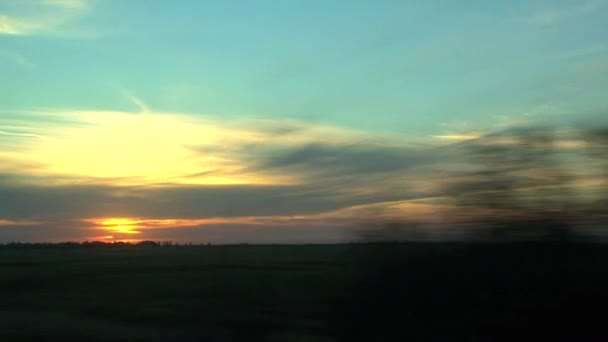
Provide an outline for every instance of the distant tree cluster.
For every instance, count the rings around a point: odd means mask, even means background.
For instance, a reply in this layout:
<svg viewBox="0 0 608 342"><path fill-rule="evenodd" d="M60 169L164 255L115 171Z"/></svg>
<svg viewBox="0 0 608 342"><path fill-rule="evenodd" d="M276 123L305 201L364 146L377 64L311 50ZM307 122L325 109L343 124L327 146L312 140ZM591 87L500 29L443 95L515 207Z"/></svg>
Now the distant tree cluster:
<svg viewBox="0 0 608 342"><path fill-rule="evenodd" d="M96 247L109 248L125 246L142 247L178 247L191 246L196 245L191 243L182 243L170 241L162 241L144 240L137 242L130 242L116 241L112 242L94 241L73 242L45 243L10 242L4 243L0 243L0 247L9 247L18 248L37 247L61 248L80 247ZM195 244L202 246L207 246L211 245L207 243L205 244Z"/></svg>

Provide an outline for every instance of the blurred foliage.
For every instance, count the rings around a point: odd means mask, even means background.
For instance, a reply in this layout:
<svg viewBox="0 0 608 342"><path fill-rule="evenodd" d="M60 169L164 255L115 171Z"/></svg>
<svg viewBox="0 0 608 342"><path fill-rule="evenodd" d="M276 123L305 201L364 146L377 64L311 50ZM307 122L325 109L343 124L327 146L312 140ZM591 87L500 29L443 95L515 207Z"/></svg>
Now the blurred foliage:
<svg viewBox="0 0 608 342"><path fill-rule="evenodd" d="M486 136L473 141L464 146L467 153L467 161L475 171L460 174L447 190L453 197L453 202L464 210L468 207L483 208L487 214L481 222L475 222L483 227L477 232L493 238L534 237L562 239L602 234L607 219L605 202L608 197L608 134L606 129L569 131L559 131L546 127L532 127L512 130Z"/></svg>

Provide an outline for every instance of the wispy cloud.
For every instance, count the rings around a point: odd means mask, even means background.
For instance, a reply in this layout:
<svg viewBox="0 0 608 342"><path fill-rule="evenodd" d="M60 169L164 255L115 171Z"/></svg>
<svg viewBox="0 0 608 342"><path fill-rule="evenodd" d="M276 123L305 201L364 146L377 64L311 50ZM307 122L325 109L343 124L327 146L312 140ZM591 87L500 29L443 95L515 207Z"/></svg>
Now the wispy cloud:
<svg viewBox="0 0 608 342"><path fill-rule="evenodd" d="M475 133L469 133L465 134L455 134L435 135L431 137L441 140L450 141L461 141L475 139L481 137L481 134Z"/></svg>
<svg viewBox="0 0 608 342"><path fill-rule="evenodd" d="M27 69L31 70L36 68L36 65L27 58L24 56L18 53L5 51L0 51L0 59L3 59L9 61L26 69Z"/></svg>
<svg viewBox="0 0 608 342"><path fill-rule="evenodd" d="M149 106L142 99L131 92L129 91L125 88L121 86L117 86L119 90L122 95L139 109L141 113L150 113L151 111Z"/></svg>
<svg viewBox="0 0 608 342"><path fill-rule="evenodd" d="M45 35L49 34L56 35L66 33L62 30L63 26L87 13L90 8L89 0L54 0L28 1L27 0L11 2L6 13L0 13L0 34L21 36L34 35Z"/></svg>
<svg viewBox="0 0 608 342"><path fill-rule="evenodd" d="M69 9L76 9L78 10L87 8L89 5L88 0L43 0L42 2L49 5Z"/></svg>
<svg viewBox="0 0 608 342"><path fill-rule="evenodd" d="M140 112L146 113L150 112L150 108L148 106L143 100L138 97L134 96L130 96L129 99L134 104L142 111Z"/></svg>
<svg viewBox="0 0 608 342"><path fill-rule="evenodd" d="M35 225L40 224L40 222L32 221L18 220L14 220L0 219L0 227L5 226L22 226Z"/></svg>
<svg viewBox="0 0 608 342"><path fill-rule="evenodd" d="M37 138L41 138L42 136L35 134L30 133L12 132L1 130L0 129L0 134L3 135L15 136L20 137Z"/></svg>
<svg viewBox="0 0 608 342"><path fill-rule="evenodd" d="M23 34L22 33L27 25L27 24L17 19L4 15L0 15L0 34L15 35Z"/></svg>
<svg viewBox="0 0 608 342"><path fill-rule="evenodd" d="M535 12L528 18L528 22L537 25L548 27L558 25L583 16L591 14L596 11L606 8L608 5L608 1L602 0L590 0L588 1L575 2L575 4L571 6L559 6L544 8Z"/></svg>

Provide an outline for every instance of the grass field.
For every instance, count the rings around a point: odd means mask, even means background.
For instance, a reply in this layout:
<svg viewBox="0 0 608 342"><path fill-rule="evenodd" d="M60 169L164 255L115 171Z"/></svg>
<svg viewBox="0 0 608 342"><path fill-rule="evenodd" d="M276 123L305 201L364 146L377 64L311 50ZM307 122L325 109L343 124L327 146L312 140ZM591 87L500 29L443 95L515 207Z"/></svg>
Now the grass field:
<svg viewBox="0 0 608 342"><path fill-rule="evenodd" d="M529 338L582 336L582 340L592 340L600 334L603 315L588 310L605 309L608 278L605 270L608 248L599 245L577 244L527 243L511 244L408 243L404 244L328 245L140 247L134 246L85 247L81 246L0 246L0 340L73 341L154 341L343 341L352 340L473 341L525 340Z"/></svg>

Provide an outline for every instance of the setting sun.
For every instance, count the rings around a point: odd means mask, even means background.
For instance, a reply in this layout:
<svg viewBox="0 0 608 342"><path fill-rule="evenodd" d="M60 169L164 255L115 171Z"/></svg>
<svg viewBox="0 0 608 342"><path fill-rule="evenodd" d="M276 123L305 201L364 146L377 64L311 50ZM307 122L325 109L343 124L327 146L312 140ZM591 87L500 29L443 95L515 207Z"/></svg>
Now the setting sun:
<svg viewBox="0 0 608 342"><path fill-rule="evenodd" d="M137 230L140 226L141 221L136 219L122 218L111 218L107 219L96 219L88 221L96 224L100 226L101 229L108 230L114 233L123 234L140 234L141 232Z"/></svg>

